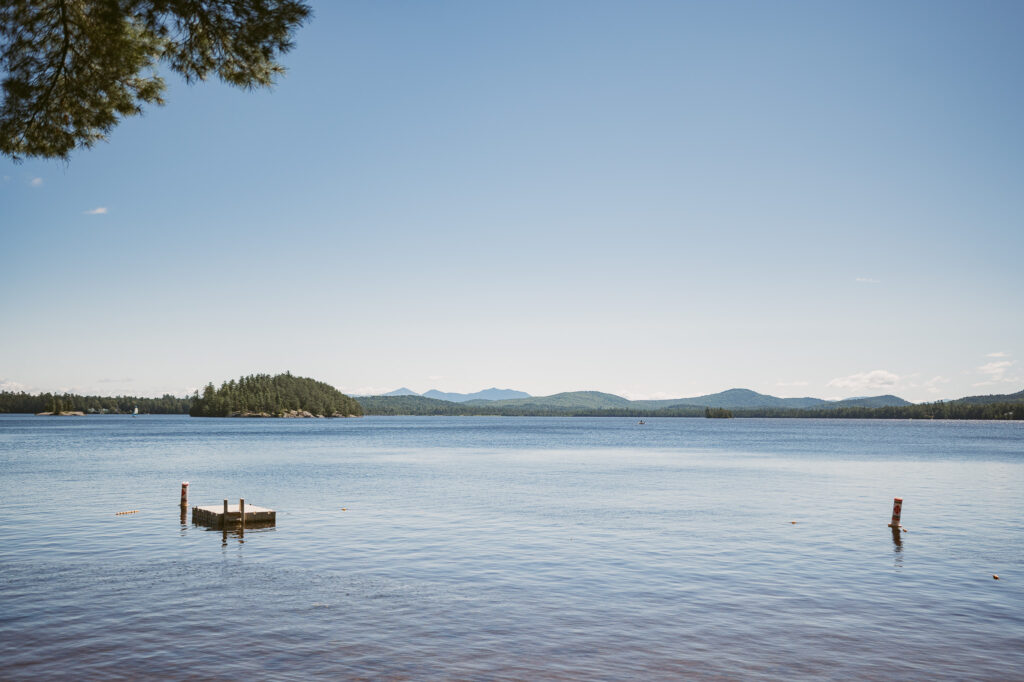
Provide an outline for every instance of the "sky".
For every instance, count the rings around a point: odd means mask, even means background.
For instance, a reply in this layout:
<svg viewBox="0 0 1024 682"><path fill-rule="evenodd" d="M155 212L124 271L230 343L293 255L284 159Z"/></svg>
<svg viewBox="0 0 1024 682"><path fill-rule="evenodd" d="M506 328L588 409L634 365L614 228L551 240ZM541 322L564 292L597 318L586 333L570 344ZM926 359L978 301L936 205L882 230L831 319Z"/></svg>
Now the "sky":
<svg viewBox="0 0 1024 682"><path fill-rule="evenodd" d="M620 1L312 2L315 13L283 60L288 72L272 90L244 92L215 81L186 86L167 71L167 104L122 122L106 141L63 162L0 158L0 390L65 391L107 395L179 395L244 374L292 371L361 395L399 388L469 392L494 386L541 394L596 389L636 399L697 396L740 386L776 396L846 397L892 393L916 402L1024 389L1024 41L1024 2L694 2Z"/></svg>

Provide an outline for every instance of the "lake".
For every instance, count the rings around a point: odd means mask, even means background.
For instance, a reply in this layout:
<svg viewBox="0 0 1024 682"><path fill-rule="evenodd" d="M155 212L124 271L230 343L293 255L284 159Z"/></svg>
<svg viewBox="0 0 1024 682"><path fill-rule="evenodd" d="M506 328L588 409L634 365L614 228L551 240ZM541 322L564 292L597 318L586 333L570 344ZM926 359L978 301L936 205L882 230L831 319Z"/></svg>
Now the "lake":
<svg viewBox="0 0 1024 682"><path fill-rule="evenodd" d="M371 417L345 420L197 419L175 416L48 418L0 414L0 679L25 679L561 679L1024 679L1024 422L941 422L773 419L625 419L611 418ZM188 480L192 505L245 501L278 510L277 527L225 533L182 522L178 508L181 481ZM904 498L902 538L887 529L894 496Z"/></svg>

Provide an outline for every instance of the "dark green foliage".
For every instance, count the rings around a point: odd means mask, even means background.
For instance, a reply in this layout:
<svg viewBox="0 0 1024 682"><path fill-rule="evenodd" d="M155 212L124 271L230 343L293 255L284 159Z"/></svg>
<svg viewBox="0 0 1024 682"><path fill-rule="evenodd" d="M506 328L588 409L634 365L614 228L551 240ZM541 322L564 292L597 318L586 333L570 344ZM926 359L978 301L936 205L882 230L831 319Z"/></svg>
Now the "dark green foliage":
<svg viewBox="0 0 1024 682"><path fill-rule="evenodd" d="M212 73L231 85L247 88L270 85L283 68L274 60L292 47L291 34L310 14L309 6L297 0L8 0L0 4L0 68L5 72L0 120L0 152L16 159L28 156L65 159L77 146L88 147L105 138L120 119L141 113L143 104L162 104L163 80L155 71L161 61L189 81L202 80Z"/></svg>
<svg viewBox="0 0 1024 682"><path fill-rule="evenodd" d="M222 417L251 414L256 415L279 416L289 412L304 411L319 416L361 416L364 410L358 402L326 383L285 373L278 375L256 374L225 382L217 390L212 383L204 388L201 396L198 392L193 396L189 415L196 417Z"/></svg>
<svg viewBox="0 0 1024 682"><path fill-rule="evenodd" d="M733 414L730 410L723 408L717 408L707 407L705 410L705 418L733 418Z"/></svg>
<svg viewBox="0 0 1024 682"><path fill-rule="evenodd" d="M59 394L43 393L36 395L20 392L0 392L0 413L30 413L72 411L79 411L87 413L130 413L137 405L141 414L186 414L192 401L188 398L179 398L166 394L160 398L143 398L127 396L86 396L71 394Z"/></svg>

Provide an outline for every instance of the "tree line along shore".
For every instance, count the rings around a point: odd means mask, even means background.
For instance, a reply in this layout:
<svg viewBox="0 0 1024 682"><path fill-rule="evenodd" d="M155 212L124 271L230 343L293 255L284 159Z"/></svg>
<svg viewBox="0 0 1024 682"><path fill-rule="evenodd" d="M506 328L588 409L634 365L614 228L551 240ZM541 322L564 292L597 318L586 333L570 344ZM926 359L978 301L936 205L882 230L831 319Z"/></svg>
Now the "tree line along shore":
<svg viewBox="0 0 1024 682"><path fill-rule="evenodd" d="M93 396L72 394L0 392L0 413L65 414L130 414L137 408L140 414L188 414L195 417L351 417L367 415L392 416L534 416L627 417L638 418L661 417L695 418L700 417L883 419L1024 420L1024 392L1002 396L975 396L952 401L878 407L841 407L795 408L761 407L745 408L696 405L679 405L656 408L630 407L584 407L565 404L545 405L540 401L509 405L475 401L469 404L416 396L376 396L353 398L322 382L285 373L277 375L255 374L228 381L216 388L212 383L190 396L180 397L165 395L159 398Z"/></svg>
<svg viewBox="0 0 1024 682"><path fill-rule="evenodd" d="M408 396L392 397L376 397L359 398L367 415L418 416L554 416L655 418L660 417L693 418L703 417L770 418L891 419L1024 420L1024 400L978 404L955 401L871 408L862 407L814 408L730 408L721 412L724 408L690 405L655 409L550 407L469 405L421 398L410 400Z"/></svg>

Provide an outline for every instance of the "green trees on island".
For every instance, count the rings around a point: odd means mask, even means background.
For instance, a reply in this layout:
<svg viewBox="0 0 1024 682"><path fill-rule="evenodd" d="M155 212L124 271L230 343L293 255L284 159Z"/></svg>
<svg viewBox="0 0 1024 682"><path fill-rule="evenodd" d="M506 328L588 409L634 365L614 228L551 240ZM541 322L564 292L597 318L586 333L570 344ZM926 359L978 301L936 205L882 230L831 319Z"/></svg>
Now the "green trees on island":
<svg viewBox="0 0 1024 682"><path fill-rule="evenodd" d="M706 407L704 415L707 418L733 418L733 413L729 410L725 408L718 408Z"/></svg>
<svg viewBox="0 0 1024 682"><path fill-rule="evenodd" d="M0 392L0 413L82 412L88 414L130 414L138 407L140 414L188 414L199 417L217 417L247 414L273 416L306 412L318 416L362 416L363 408L357 401L325 383L306 378L296 377L287 373L275 376L257 374L226 382L218 390L212 383L192 396L180 398L168 395L157 398L89 396L47 393L33 394L6 391Z"/></svg>
<svg viewBox="0 0 1024 682"><path fill-rule="evenodd" d="M290 372L273 376L266 374L256 374L225 382L218 389L211 383L204 388L201 394L197 391L192 397L189 415L196 417L261 416L285 416L290 414L307 412L315 416L361 416L363 412L362 406L355 400L328 384L308 378L294 377Z"/></svg>

